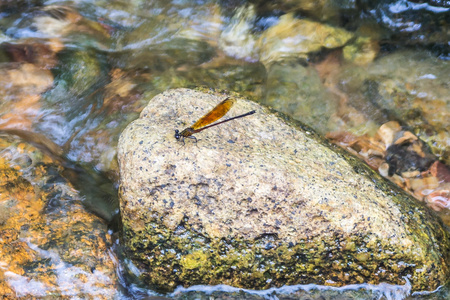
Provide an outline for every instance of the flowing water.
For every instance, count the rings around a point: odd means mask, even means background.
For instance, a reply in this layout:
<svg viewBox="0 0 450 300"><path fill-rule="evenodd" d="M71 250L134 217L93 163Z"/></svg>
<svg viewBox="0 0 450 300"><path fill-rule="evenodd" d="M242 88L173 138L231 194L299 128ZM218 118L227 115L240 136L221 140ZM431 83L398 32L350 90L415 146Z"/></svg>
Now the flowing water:
<svg viewBox="0 0 450 300"><path fill-rule="evenodd" d="M120 252L117 189L119 181L116 157L116 145L121 131L136 118L151 97L170 88L187 87L203 87L236 93L285 113L309 125L322 134L337 131L346 131L361 135L374 133L379 126L388 121L397 120L428 142L434 155L449 165L450 142L449 131L450 98L448 76L450 72L448 35L450 10L448 3L420 3L405 1L380 1L376 3L328 2L301 1L299 8L292 3L255 1L251 4L243 1L145 1L97 0L53 1L23 1L1 4L0 19L0 133L28 143L38 148L59 165L58 174L70 183L85 209L100 217L108 223L113 244L109 246L108 255L114 257L118 285L113 284L118 299L163 299L143 283L136 280L139 271ZM166 297L182 299L445 299L450 297L448 286L431 293L412 294L407 280L404 286L362 284L338 288L315 285L300 285L262 291L239 289L227 286L197 286L178 289ZM17 296L32 297L46 295L38 288L32 289L20 278L13 282ZM96 295L94 287L87 288L86 294ZM445 209L441 214L444 219L450 215ZM60 276L60 285L69 284Z"/></svg>

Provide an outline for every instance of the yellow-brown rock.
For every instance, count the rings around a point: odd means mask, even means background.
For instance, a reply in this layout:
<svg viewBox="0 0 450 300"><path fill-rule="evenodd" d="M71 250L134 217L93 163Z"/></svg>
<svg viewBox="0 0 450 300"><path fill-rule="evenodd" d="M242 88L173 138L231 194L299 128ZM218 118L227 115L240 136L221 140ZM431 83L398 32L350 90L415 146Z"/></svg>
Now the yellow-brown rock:
<svg viewBox="0 0 450 300"><path fill-rule="evenodd" d="M0 295L6 299L38 299L53 297L60 299L79 298L112 299L116 293L115 285L117 280L113 258L109 250L111 239L105 222L98 217L87 212L82 205L81 197L75 189L59 175L61 168L54 160L35 147L3 134L0 139Z"/></svg>
<svg viewBox="0 0 450 300"><path fill-rule="evenodd" d="M260 61L269 66L272 62L290 58L306 58L308 53L316 52L323 48L331 49L344 46L353 36L353 34L341 28L334 27L317 22L305 19L296 19L292 13L281 16L279 23L266 30L261 36L257 44L260 50Z"/></svg>

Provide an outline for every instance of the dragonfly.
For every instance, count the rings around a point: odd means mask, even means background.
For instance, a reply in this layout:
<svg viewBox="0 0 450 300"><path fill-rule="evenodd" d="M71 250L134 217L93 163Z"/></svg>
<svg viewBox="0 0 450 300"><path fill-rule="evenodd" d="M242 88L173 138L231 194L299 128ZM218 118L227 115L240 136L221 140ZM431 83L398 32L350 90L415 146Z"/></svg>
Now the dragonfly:
<svg viewBox="0 0 450 300"><path fill-rule="evenodd" d="M240 115L212 124L210 124L222 118L232 107L236 100L231 98L227 97L209 112L202 117L196 122L191 126L187 128L180 132L179 130L175 130L175 139L183 141L184 145L184 138L188 138L193 139L197 142L197 138L192 135L207 129L233 120L251 115L255 113L255 109L244 114Z"/></svg>

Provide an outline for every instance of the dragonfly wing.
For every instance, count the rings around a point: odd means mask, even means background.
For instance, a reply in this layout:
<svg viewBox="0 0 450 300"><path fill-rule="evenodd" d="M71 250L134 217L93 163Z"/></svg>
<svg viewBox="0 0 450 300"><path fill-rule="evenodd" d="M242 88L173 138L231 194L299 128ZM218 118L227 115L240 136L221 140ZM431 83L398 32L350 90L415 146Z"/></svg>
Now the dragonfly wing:
<svg viewBox="0 0 450 300"><path fill-rule="evenodd" d="M236 100L228 98L221 102L214 108L209 112L202 117L194 124L190 127L194 130L199 129L208 125L216 121L221 118L230 110Z"/></svg>

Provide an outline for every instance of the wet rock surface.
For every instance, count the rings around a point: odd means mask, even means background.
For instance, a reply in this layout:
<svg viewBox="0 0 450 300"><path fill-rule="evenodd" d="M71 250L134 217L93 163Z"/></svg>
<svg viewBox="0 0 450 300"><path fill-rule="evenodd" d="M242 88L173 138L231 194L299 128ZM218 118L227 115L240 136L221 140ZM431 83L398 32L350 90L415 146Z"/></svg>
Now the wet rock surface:
<svg viewBox="0 0 450 300"><path fill-rule="evenodd" d="M407 44L414 45L433 45L442 51L446 51L448 57L448 41L449 37L448 28L450 5L449 1L424 1L420 0L408 1L397 0L377 1L343 1L339 2L326 0L315 1L305 0L283 1L266 1L252 0L260 15L276 12L294 13L301 16L306 16L314 20L326 21L335 24L340 24L346 28L353 28L369 24L373 27L378 27L383 33L384 39L388 39L390 43L401 45Z"/></svg>
<svg viewBox="0 0 450 300"><path fill-rule="evenodd" d="M116 293L117 276L115 272L114 255L109 252L111 237L105 222L98 217L87 212L83 206L81 195L60 174L62 169L59 163L35 147L4 134L0 134L0 295L6 299L31 299L51 297L62 299L77 297L83 298L112 299Z"/></svg>
<svg viewBox="0 0 450 300"><path fill-rule="evenodd" d="M260 289L287 284L314 283L340 286L345 284L390 282L404 285L406 277L414 290L431 290L444 283L448 275L447 261L449 252L448 234L437 219L424 207L389 184L355 159L345 156L325 143L309 129L280 117L253 103L240 99L229 113L230 117L256 108L257 114L209 129L197 135L198 143L188 140L183 144L175 140L173 130L188 127L226 96L214 95L183 89L166 91L152 99L141 114L141 118L130 124L122 134L119 143L118 155L121 175L121 206L125 243L144 280L160 290L166 291L174 289L177 285L212 284L224 283L234 286Z"/></svg>
<svg viewBox="0 0 450 300"><path fill-rule="evenodd" d="M301 57L306 58L308 53L319 51L323 48L331 49L341 47L347 43L353 36L353 34L341 28L336 28L316 22L304 19L296 19L293 14L287 14L280 17L279 23L266 30L261 36L258 42L260 50L260 59L266 66L272 62L287 58L297 58Z"/></svg>

